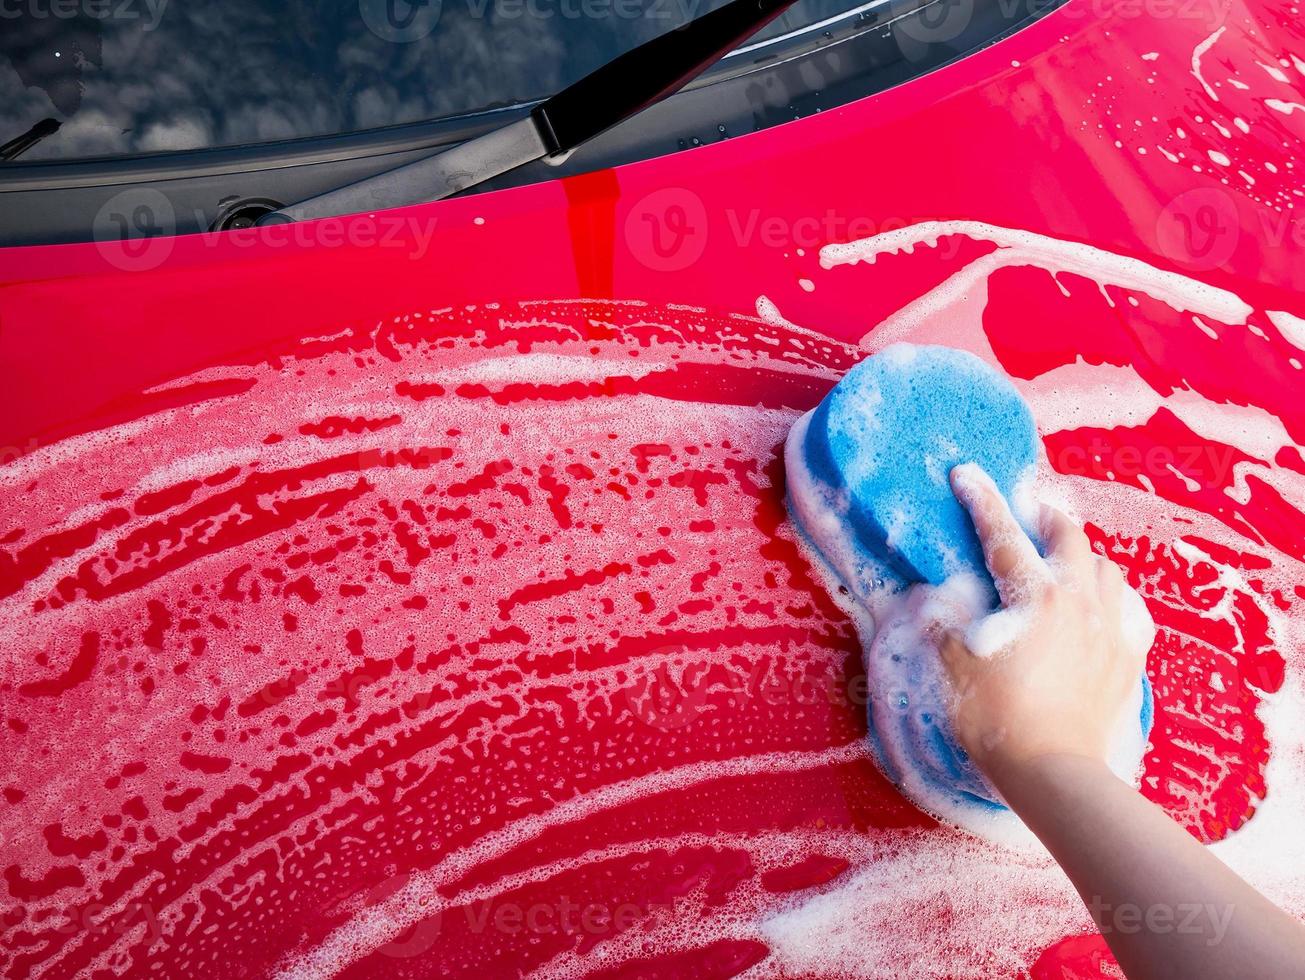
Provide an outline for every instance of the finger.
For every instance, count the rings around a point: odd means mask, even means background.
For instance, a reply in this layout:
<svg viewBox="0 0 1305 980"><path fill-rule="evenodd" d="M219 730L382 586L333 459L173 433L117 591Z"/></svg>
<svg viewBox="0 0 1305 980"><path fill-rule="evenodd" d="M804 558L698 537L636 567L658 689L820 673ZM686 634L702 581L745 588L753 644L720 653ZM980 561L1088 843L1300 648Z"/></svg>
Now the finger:
<svg viewBox="0 0 1305 980"><path fill-rule="evenodd" d="M1047 568L1032 542L1014 518L1006 501L988 475L977 464L968 463L953 468L950 475L954 495L970 515L983 548L985 561L1004 604L1010 605L1038 582L1048 579Z"/></svg>
<svg viewBox="0 0 1305 980"><path fill-rule="evenodd" d="M938 644L939 653L949 676L955 678L959 676L961 668L966 659L972 656L965 644L961 633L955 630L947 630L943 634Z"/></svg>
<svg viewBox="0 0 1305 980"><path fill-rule="evenodd" d="M1155 640L1156 628L1145 602L1138 593L1124 583L1121 587L1119 598L1118 612L1125 649L1129 650L1137 661L1144 664L1148 653Z"/></svg>
<svg viewBox="0 0 1305 980"><path fill-rule="evenodd" d="M1040 512L1041 531L1047 551L1048 558L1055 558L1072 567L1081 569L1089 566L1093 555L1090 543L1082 528L1061 511L1048 505L1042 505Z"/></svg>
<svg viewBox="0 0 1305 980"><path fill-rule="evenodd" d="M921 634L925 641L936 646L941 646L947 632L948 628L943 621L935 618L928 621L924 624Z"/></svg>
<svg viewBox="0 0 1305 980"><path fill-rule="evenodd" d="M1126 585L1123 573L1113 561L1100 556L1095 556L1096 574L1099 592L1102 600L1110 608L1117 608L1124 589Z"/></svg>

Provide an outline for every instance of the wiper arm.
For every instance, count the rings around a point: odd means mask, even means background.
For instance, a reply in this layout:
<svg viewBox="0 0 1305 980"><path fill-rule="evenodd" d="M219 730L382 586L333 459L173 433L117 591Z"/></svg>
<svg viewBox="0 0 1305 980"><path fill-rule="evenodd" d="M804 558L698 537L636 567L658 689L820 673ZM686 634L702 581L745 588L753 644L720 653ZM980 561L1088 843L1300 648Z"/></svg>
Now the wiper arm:
<svg viewBox="0 0 1305 980"><path fill-rule="evenodd" d="M258 224L271 224L405 206L443 199L536 159L563 156L590 139L675 92L791 6L796 0L732 0L721 7L624 53L533 108L529 116L431 156L305 200L263 216Z"/></svg>
<svg viewBox="0 0 1305 980"><path fill-rule="evenodd" d="M52 118L46 118L38 122L22 135L0 146L0 161L12 161L42 140L58 131L61 126L60 121Z"/></svg>

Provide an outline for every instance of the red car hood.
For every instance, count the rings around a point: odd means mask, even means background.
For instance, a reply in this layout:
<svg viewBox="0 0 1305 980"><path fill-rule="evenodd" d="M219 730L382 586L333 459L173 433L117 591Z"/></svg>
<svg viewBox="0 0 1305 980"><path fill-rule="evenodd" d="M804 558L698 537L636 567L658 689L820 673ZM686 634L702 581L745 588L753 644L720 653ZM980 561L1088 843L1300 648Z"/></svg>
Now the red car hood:
<svg viewBox="0 0 1305 980"><path fill-rule="evenodd" d="M1075 1L998 46L887 93L744 138L580 178L356 218L225 235L0 252L0 356L5 367L0 514L0 629L5 641L0 881L5 975L553 975L990 975L1097 976L1106 954L1074 892L1048 859L1007 853L939 826L906 803L867 760L859 646L850 625L813 578L785 516L779 447L789 425L865 353L901 338L968 348L1008 372L1029 399L1046 442L1045 491L1068 501L1147 599L1161 633L1148 661L1158 710L1142 789L1274 898L1305 915L1305 859L1296 826L1305 791L1300 741L1305 311L1299 158L1305 130L1305 33L1290 3L1106 4Z"/></svg>

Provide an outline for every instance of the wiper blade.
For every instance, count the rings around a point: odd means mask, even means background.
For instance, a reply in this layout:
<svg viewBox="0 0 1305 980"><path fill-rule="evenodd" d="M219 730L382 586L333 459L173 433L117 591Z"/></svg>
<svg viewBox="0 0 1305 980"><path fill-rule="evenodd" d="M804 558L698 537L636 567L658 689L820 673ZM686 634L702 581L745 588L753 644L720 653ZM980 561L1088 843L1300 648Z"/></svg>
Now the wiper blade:
<svg viewBox="0 0 1305 980"><path fill-rule="evenodd" d="M51 118L46 118L38 122L22 135L0 146L0 161L12 161L42 140L58 131L61 126L61 121Z"/></svg>
<svg viewBox="0 0 1305 980"><path fill-rule="evenodd" d="M536 159L563 156L604 131L675 92L791 6L796 0L732 0L721 7L624 53L532 109L529 116L431 156L308 199L263 216L258 224L271 224L405 206L443 199Z"/></svg>

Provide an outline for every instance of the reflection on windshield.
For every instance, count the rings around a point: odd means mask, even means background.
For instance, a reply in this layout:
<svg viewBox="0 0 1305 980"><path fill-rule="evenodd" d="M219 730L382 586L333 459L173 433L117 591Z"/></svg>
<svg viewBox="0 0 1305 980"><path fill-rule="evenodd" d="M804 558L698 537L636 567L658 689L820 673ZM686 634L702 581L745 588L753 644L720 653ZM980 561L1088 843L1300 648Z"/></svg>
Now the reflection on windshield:
<svg viewBox="0 0 1305 980"><path fill-rule="evenodd" d="M24 133L38 120L53 116L64 124L58 133L25 152L23 162L237 145L356 131L509 105L547 96L625 50L720 5L725 0L222 0L0 0L0 144ZM854 0L803 0L761 36L783 34L857 6Z"/></svg>

